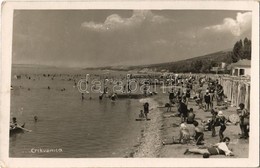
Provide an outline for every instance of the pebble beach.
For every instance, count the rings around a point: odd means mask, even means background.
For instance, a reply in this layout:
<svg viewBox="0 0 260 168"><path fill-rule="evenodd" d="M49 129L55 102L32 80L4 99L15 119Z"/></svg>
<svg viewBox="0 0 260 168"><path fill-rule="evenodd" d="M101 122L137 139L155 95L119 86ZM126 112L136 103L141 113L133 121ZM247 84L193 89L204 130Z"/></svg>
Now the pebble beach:
<svg viewBox="0 0 260 168"><path fill-rule="evenodd" d="M183 144L163 145L163 142L171 142L173 137L178 138L179 130L179 126L181 123L181 119L173 115L177 113L177 108L175 105L170 112L166 112L166 108L158 108L154 111L149 114L153 121L147 121L145 129L142 132L142 139L139 145L135 151L133 157L141 157L152 158L156 157L161 158L202 158L201 155L194 154L188 155L184 155L184 151L189 148L196 148L196 144ZM240 130L239 125L234 125L229 125L223 135L230 137L231 139L230 147L236 155L227 158L247 158L249 150L249 139L239 139ZM200 109L196 106L194 101L190 101L188 107L194 109L196 115L195 119L199 121L208 120L211 116L210 112L206 112L202 109ZM219 142L218 133L219 128L216 129L217 134L216 137L211 137L211 131L204 132L205 140L205 146L213 145ZM159 95L150 99L150 100L155 106L160 107L169 101L167 95ZM223 111L226 117L232 114L236 114L236 107L229 106L228 109L224 110ZM194 131L194 126L191 124L187 124L189 130L193 135ZM225 158L228 156L220 155L215 155L211 158Z"/></svg>

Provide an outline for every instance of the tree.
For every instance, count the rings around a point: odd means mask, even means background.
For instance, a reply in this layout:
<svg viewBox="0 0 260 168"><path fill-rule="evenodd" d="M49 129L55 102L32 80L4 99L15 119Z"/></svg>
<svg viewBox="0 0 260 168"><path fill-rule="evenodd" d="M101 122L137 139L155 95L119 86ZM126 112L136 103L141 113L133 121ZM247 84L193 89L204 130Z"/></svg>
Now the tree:
<svg viewBox="0 0 260 168"><path fill-rule="evenodd" d="M251 60L251 40L250 40L246 37L243 41L242 43L242 40L236 42L233 48L233 51L231 56L232 62L236 62L240 60L241 59L247 59Z"/></svg>
<svg viewBox="0 0 260 168"><path fill-rule="evenodd" d="M198 60L196 61L195 62L193 65L194 71L196 73L202 72L201 71L203 64L201 60Z"/></svg>
<svg viewBox="0 0 260 168"><path fill-rule="evenodd" d="M244 50L243 48L244 52L242 59L247 59L251 60L251 40L250 40L247 38L245 38L244 41Z"/></svg>
<svg viewBox="0 0 260 168"><path fill-rule="evenodd" d="M233 62L232 56L233 58L233 52L228 52L227 54L227 58L225 62L229 64Z"/></svg>
<svg viewBox="0 0 260 168"><path fill-rule="evenodd" d="M240 60L243 56L243 44L241 39L240 41L236 42L233 48L232 58L232 62L236 62Z"/></svg>

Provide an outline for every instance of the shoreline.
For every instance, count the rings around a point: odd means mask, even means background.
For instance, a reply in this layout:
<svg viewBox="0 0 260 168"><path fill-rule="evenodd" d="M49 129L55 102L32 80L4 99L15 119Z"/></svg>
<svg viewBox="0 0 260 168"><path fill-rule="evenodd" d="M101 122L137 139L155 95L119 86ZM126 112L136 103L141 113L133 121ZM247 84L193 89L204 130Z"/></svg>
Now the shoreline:
<svg viewBox="0 0 260 168"><path fill-rule="evenodd" d="M145 98L150 101L150 105L152 104L156 109L149 113L148 116L151 120L146 122L141 131L141 136L140 140L137 145L134 146L134 148L128 157L135 158L202 158L202 156L194 154L188 155L183 155L184 151L188 148L193 148L197 146L193 144L188 144L184 145L180 144L168 145L163 145L162 142L165 141L171 141L173 136L177 138L179 131L179 125L181 122L179 117L173 117L172 114L176 113L176 104L169 113L162 109L156 107L165 105L163 104L168 102L168 95L160 94L153 97ZM230 125L225 132L224 135L231 138L230 148L234 150L235 156L233 157L227 157L223 155L216 155L210 157L214 158L247 158L249 153L248 149L249 147L248 140L243 140L239 139L238 133L240 132L239 125ZM192 100L189 104L189 108L193 108L195 112L197 121L203 120L207 120L211 116L210 112L205 112L200 109L199 110ZM218 136L213 138L211 135L211 131L205 131L204 134L206 142L206 146L215 144L219 142ZM229 106L225 111L227 117L232 114L236 113L234 107ZM194 125L186 124L191 134L193 134L194 130ZM219 128L216 128L217 136Z"/></svg>
<svg viewBox="0 0 260 168"><path fill-rule="evenodd" d="M160 97L156 95L156 98L152 97L143 99L142 100L148 101L150 105L150 108L154 108L155 109L148 113L148 118L152 118L151 119L150 121L142 121L146 123L141 131L141 137L139 142L137 146L136 144L134 150L130 153L130 157L137 158L145 158L143 157L150 158L148 157L153 158L160 156L160 151L162 147L162 139L160 127L161 127L163 123L162 112L161 110L157 108L159 106L159 102L156 100Z"/></svg>
<svg viewBox="0 0 260 168"><path fill-rule="evenodd" d="M157 157L162 158L191 158L202 157L199 155L183 155L183 152L188 148L194 147L194 145L182 145L178 144L172 145L162 145L162 141L171 141L173 136L177 138L179 130L180 118L178 117L173 117L173 113L177 112L176 103L170 112L166 112L166 108L157 108L158 106L162 106L169 101L167 93L158 92L158 94L153 96L142 99L138 99L140 104L142 104L146 101L148 101L150 105L150 108L155 108L147 116L152 120L148 121L137 121L141 122L139 132L136 132L138 139L135 145L131 146L123 155L127 155L124 157L139 158L147 157L153 158ZM240 131L238 124L237 126L232 125L227 127L227 129L224 134L230 137L233 144L230 146L235 148L236 157L240 158L244 158L248 157L248 146L249 140L242 140L238 139L238 134ZM211 114L200 109L195 104L194 100L191 99L188 104L188 108L193 108L196 115L196 120L206 120L210 118ZM214 144L219 141L218 137L212 138L209 131L205 133L205 137L207 145ZM236 108L229 105L228 109L224 109L225 116L227 117L232 114L236 113ZM187 125L191 131L193 129L193 125ZM171 88L173 86L166 86L159 89ZM211 156L214 157L226 157L224 156ZM63 82L62 77L59 81ZM204 87L205 91L207 89ZM218 127L216 131L218 132Z"/></svg>

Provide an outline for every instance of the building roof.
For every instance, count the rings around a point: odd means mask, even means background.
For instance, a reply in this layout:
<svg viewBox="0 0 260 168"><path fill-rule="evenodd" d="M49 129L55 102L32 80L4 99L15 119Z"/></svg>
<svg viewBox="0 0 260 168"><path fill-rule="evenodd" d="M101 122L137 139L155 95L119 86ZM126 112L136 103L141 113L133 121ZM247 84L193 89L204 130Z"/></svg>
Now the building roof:
<svg viewBox="0 0 260 168"><path fill-rule="evenodd" d="M212 67L211 70L212 71L216 72L217 71L225 71L225 69L220 67Z"/></svg>
<svg viewBox="0 0 260 168"><path fill-rule="evenodd" d="M231 65L231 67L251 67L251 60L244 59L242 60L237 61L239 62L233 63Z"/></svg>

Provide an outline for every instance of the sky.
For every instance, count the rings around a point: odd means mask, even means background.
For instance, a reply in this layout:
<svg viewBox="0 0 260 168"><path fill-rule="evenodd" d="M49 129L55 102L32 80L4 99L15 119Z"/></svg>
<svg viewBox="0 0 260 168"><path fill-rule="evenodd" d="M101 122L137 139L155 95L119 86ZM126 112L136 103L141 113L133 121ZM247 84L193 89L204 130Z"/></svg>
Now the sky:
<svg viewBox="0 0 260 168"><path fill-rule="evenodd" d="M219 51L230 49L234 46L235 42L246 37L251 39L252 17L250 11L246 11L194 10L14 10L13 26L13 39L12 58L13 64L30 64L45 65L61 67L80 67L125 66L151 64L176 61L195 57Z"/></svg>

